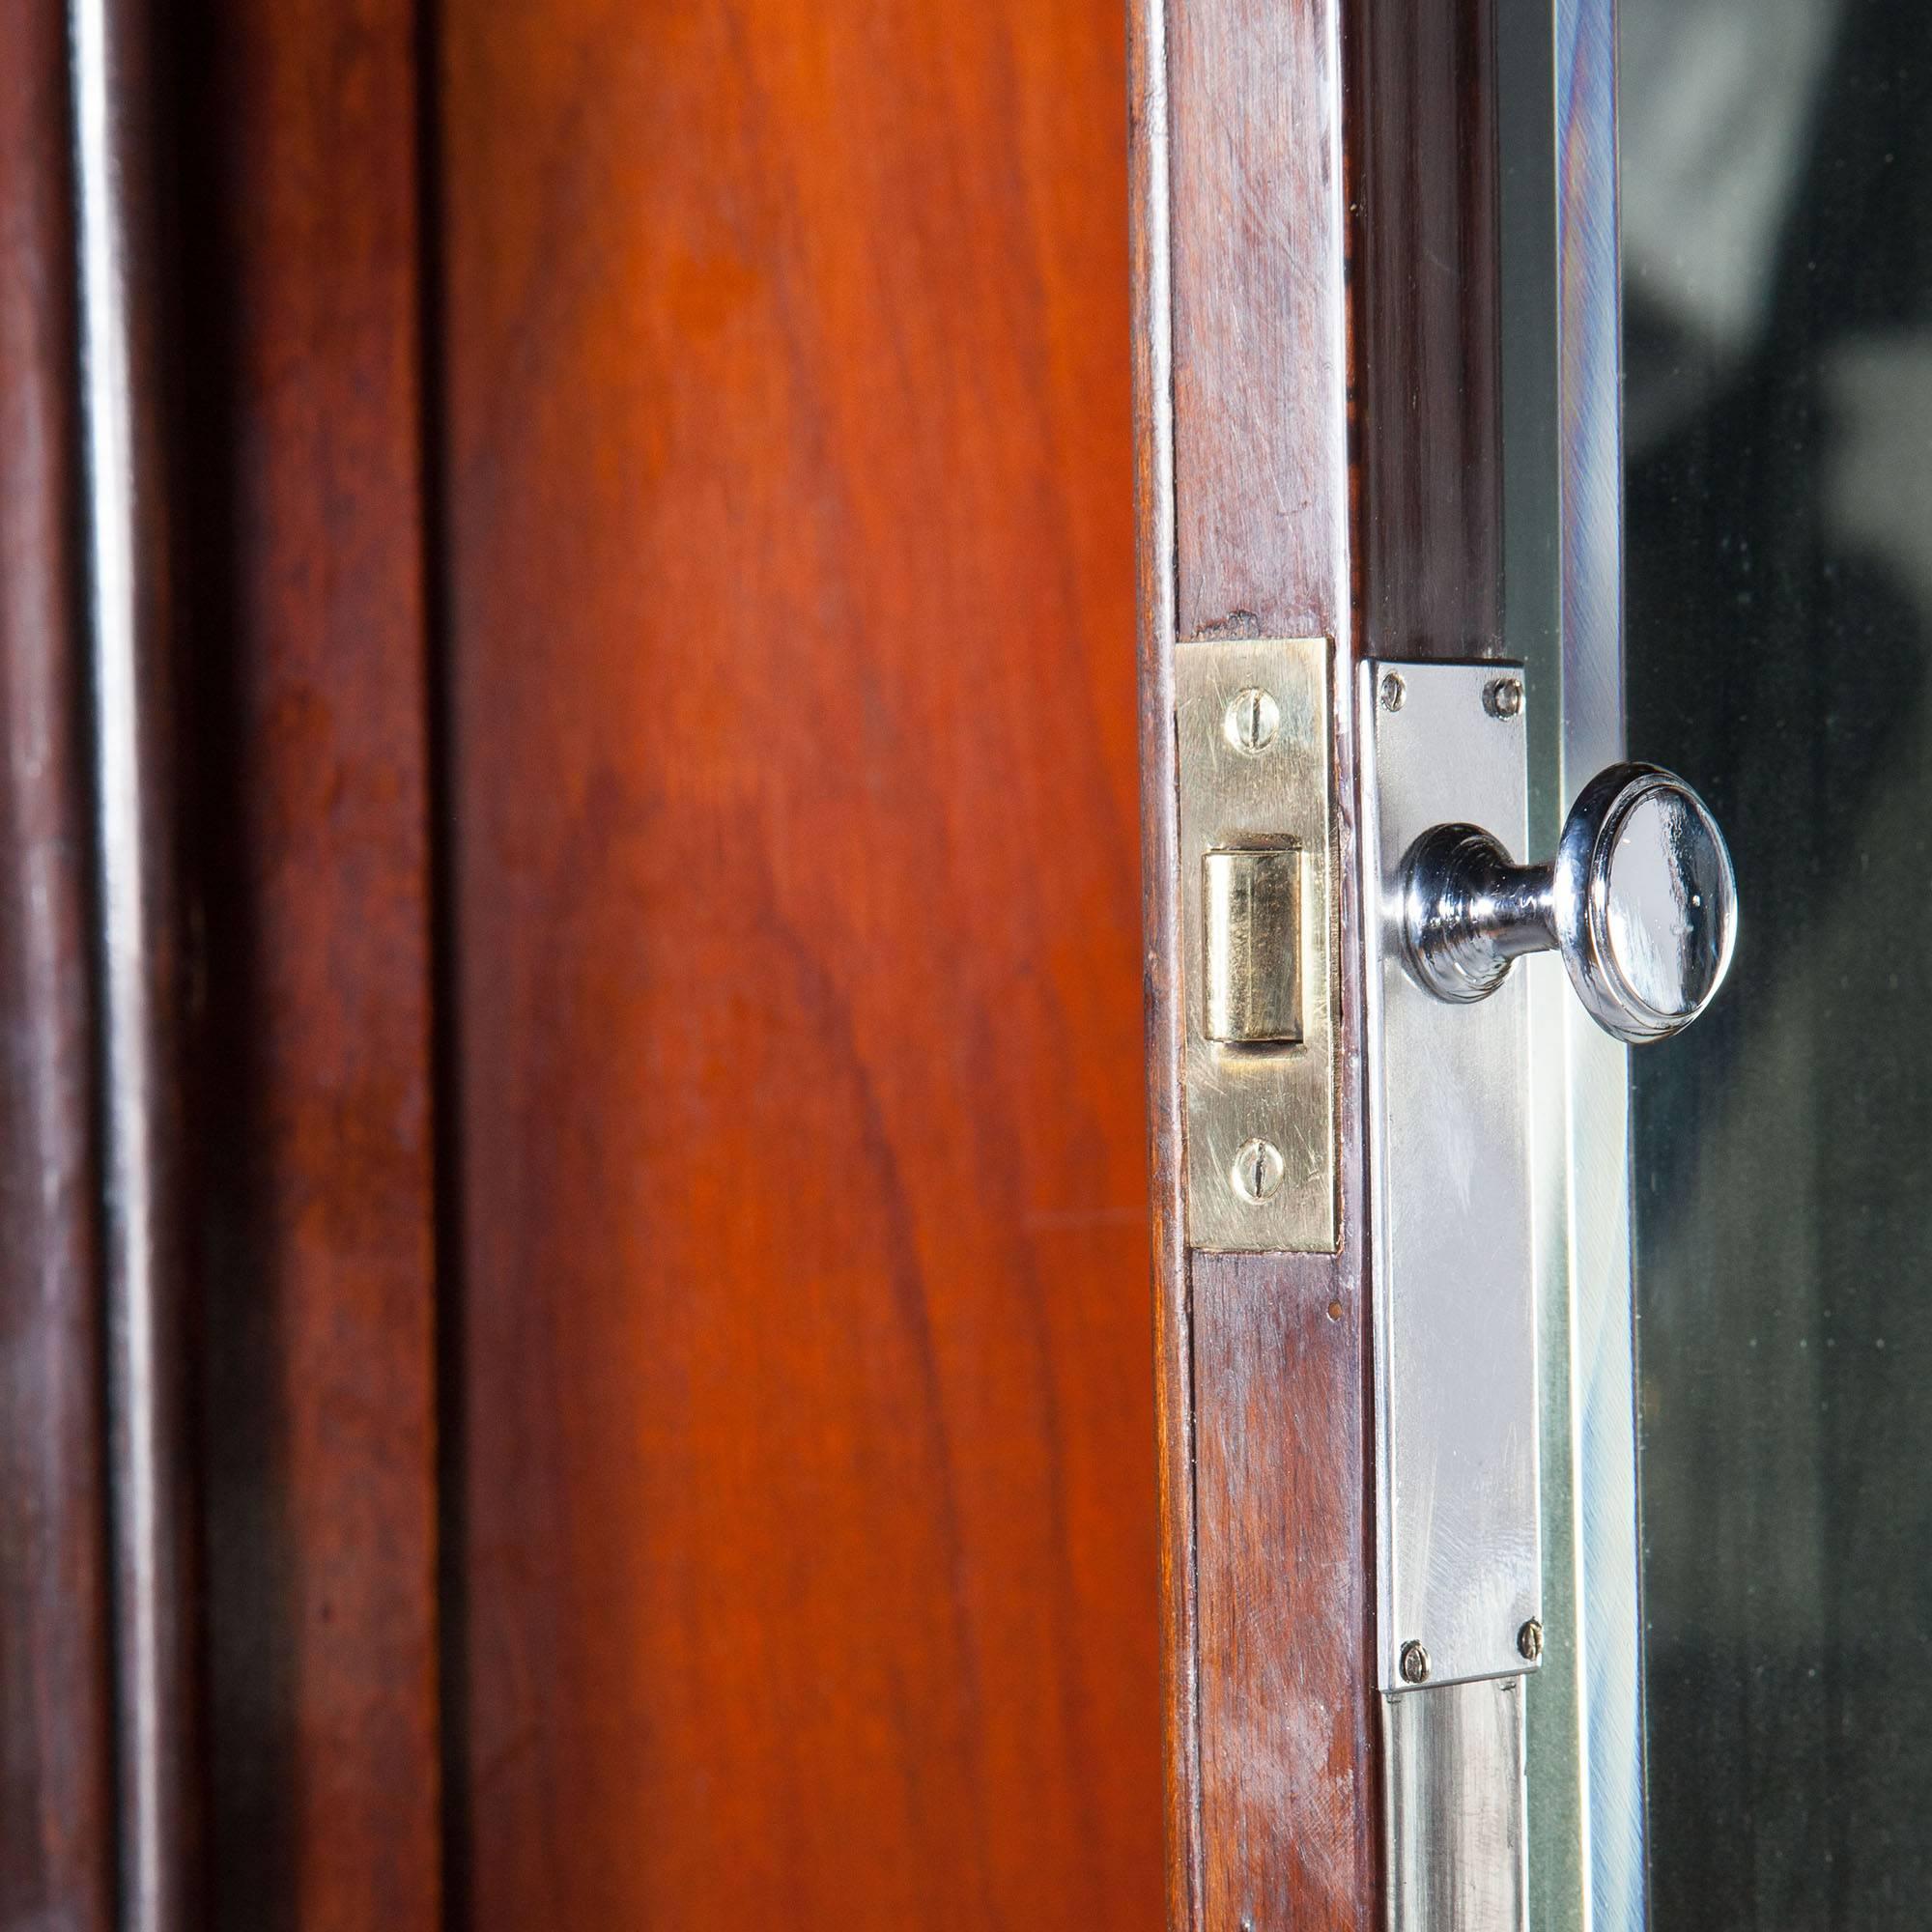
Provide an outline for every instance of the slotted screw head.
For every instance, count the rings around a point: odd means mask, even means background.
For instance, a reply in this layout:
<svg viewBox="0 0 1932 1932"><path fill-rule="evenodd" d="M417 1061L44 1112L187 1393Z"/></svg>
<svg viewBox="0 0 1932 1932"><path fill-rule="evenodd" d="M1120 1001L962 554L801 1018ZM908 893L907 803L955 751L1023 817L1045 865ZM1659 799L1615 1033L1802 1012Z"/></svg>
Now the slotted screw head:
<svg viewBox="0 0 1932 1932"><path fill-rule="evenodd" d="M1421 1641L1409 1640L1403 1647L1399 1662L1400 1672L1405 1682L1413 1686L1424 1684L1430 1675L1430 1659Z"/></svg>
<svg viewBox="0 0 1932 1932"><path fill-rule="evenodd" d="M1238 1150L1231 1170L1231 1179L1236 1193L1252 1205L1263 1205L1278 1191L1285 1174L1285 1162L1280 1151L1270 1141L1252 1137Z"/></svg>
<svg viewBox="0 0 1932 1932"><path fill-rule="evenodd" d="M1258 687L1249 687L1236 694L1230 703L1224 718L1224 734L1234 748L1248 755L1257 755L1272 743L1278 732L1280 722L1279 705L1271 694Z"/></svg>
<svg viewBox="0 0 1932 1932"><path fill-rule="evenodd" d="M1406 696L1406 684L1401 675L1393 671L1383 673L1379 683L1379 699L1383 709L1391 713L1401 711Z"/></svg>
<svg viewBox="0 0 1932 1932"><path fill-rule="evenodd" d="M1544 1646L1544 1632L1540 1620L1530 1619L1522 1625L1518 1634L1517 1645L1520 1654L1526 1662L1540 1662Z"/></svg>

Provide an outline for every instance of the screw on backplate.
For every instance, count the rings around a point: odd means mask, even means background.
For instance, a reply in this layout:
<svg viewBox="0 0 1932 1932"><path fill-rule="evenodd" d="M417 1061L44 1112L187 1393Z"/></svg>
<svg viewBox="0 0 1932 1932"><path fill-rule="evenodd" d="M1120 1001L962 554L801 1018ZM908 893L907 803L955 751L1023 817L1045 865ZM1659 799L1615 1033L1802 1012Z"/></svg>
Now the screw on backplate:
<svg viewBox="0 0 1932 1932"><path fill-rule="evenodd" d="M1252 1205L1263 1205L1279 1190L1285 1172L1285 1162L1279 1150L1265 1139L1254 1138L1245 1142L1237 1151L1231 1170L1231 1179L1236 1193Z"/></svg>
<svg viewBox="0 0 1932 1932"><path fill-rule="evenodd" d="M1528 1662L1540 1662L1544 1645L1544 1632L1540 1620L1530 1619L1521 1626L1517 1637L1517 1647L1520 1656Z"/></svg>
<svg viewBox="0 0 1932 1932"><path fill-rule="evenodd" d="M1379 686L1379 697L1382 708L1391 713L1401 711L1406 696L1406 683L1399 673L1391 671L1383 674Z"/></svg>
<svg viewBox="0 0 1932 1932"><path fill-rule="evenodd" d="M1424 1684L1430 1675L1430 1662L1428 1654L1422 1643L1416 1640L1408 1640L1403 1647L1399 1662L1400 1673L1405 1682L1412 1686Z"/></svg>
<svg viewBox="0 0 1932 1932"><path fill-rule="evenodd" d="M1224 733L1231 745L1247 755L1255 755L1266 749L1276 736L1280 722L1279 705L1269 692L1251 686L1239 692L1231 701L1224 719Z"/></svg>
<svg viewBox="0 0 1932 1932"><path fill-rule="evenodd" d="M1491 716L1506 721L1518 717L1522 709L1523 690L1521 680L1514 675L1492 679L1486 685L1483 696L1484 706Z"/></svg>

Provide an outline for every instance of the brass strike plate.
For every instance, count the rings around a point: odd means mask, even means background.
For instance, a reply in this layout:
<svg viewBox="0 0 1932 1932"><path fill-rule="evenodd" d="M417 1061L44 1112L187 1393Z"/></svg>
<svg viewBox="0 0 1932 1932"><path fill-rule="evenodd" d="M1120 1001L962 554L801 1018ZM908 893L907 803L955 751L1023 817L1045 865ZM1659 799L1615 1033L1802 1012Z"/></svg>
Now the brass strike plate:
<svg viewBox="0 0 1932 1932"><path fill-rule="evenodd" d="M1193 1249L1229 1252L1335 1252L1338 1227L1334 1067L1336 952L1332 807L1331 645L1326 639L1183 642L1176 652L1183 973L1187 1230Z"/></svg>

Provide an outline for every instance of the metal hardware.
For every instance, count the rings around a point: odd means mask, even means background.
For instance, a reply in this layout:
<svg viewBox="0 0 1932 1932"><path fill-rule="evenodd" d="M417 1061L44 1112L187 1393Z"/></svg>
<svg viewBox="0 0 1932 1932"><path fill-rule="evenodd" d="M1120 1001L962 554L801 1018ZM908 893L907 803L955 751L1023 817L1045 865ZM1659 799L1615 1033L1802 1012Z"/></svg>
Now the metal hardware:
<svg viewBox="0 0 1932 1932"><path fill-rule="evenodd" d="M1533 1663L1540 1662L1543 1652L1544 1637L1543 1627L1539 1620L1532 1619L1523 1625L1518 1635L1518 1651L1524 1660Z"/></svg>
<svg viewBox="0 0 1932 1932"><path fill-rule="evenodd" d="M1499 720L1507 721L1520 715L1523 699L1523 686L1520 676L1509 675L1494 679L1486 687L1484 696L1485 705L1492 715Z"/></svg>
<svg viewBox="0 0 1932 1932"><path fill-rule="evenodd" d="M1728 852L1712 814L1685 781L1656 766L1619 763L1586 784L1565 825L1554 861L1541 866L1517 866L1491 833L1467 824L1435 825L1419 838L1407 857L1403 881L1405 949L1414 977L1439 999L1464 1004L1490 997L1520 955L1555 948L1585 1010L1606 1031L1626 1042L1642 1043L1680 1032L1705 1009L1725 978L1736 939L1736 888ZM1515 717L1492 703L1492 683L1484 696L1492 716Z"/></svg>
<svg viewBox="0 0 1932 1932"><path fill-rule="evenodd" d="M1519 1678L1423 1689L1382 1701L1389 1845L1389 1925L1393 1932L1527 1932L1526 1808L1523 1690Z"/></svg>
<svg viewBox="0 0 1932 1932"><path fill-rule="evenodd" d="M1298 931L1301 854L1296 847L1283 847L1209 852L1203 861L1207 935L1206 1037L1215 1042L1256 1044L1298 1041L1301 1037Z"/></svg>
<svg viewBox="0 0 1932 1932"><path fill-rule="evenodd" d="M1285 1163L1279 1150L1270 1142L1258 1138L1245 1143L1238 1151L1230 1173L1230 1183L1243 1200L1255 1207L1270 1201L1279 1188L1285 1174Z"/></svg>
<svg viewBox="0 0 1932 1932"><path fill-rule="evenodd" d="M1249 755L1259 754L1274 740L1280 722L1279 706L1270 693L1251 686L1237 694L1227 713L1224 728L1231 744L1237 750Z"/></svg>
<svg viewBox="0 0 1932 1932"><path fill-rule="evenodd" d="M1403 1645L1399 1662L1399 1669L1404 1682L1412 1686L1421 1686L1429 1679L1431 1665L1428 1652L1420 1642L1410 1640Z"/></svg>
<svg viewBox="0 0 1932 1932"><path fill-rule="evenodd" d="M1486 697L1492 681L1515 668L1492 664L1363 667L1362 845L1378 1490L1378 1677L1385 1692L1434 1697L1441 1685L1524 1673L1518 1633L1541 1615L1536 1319L1531 1239L1527 990L1522 974L1503 979L1475 1004L1448 1005L1419 984L1408 959L1407 863L1420 838L1442 824L1478 826L1520 849L1526 836L1526 738L1520 723L1500 718ZM1428 1690L1415 1691L1408 1647L1426 1652ZM1394 677L1404 689L1399 710L1373 701Z"/></svg>
<svg viewBox="0 0 1932 1932"><path fill-rule="evenodd" d="M1177 734L1185 992L1184 1057L1188 1243L1202 1250L1333 1252L1337 1238L1334 1070L1330 643L1316 638L1182 643L1176 651Z"/></svg>

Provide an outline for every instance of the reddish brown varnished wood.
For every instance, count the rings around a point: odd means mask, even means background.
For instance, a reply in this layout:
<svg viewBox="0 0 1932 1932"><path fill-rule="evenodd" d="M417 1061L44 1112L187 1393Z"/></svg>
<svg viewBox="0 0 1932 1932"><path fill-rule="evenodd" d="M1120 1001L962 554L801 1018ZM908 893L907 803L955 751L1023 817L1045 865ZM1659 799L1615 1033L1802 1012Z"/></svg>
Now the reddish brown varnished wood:
<svg viewBox="0 0 1932 1932"><path fill-rule="evenodd" d="M1346 343L1340 155L1342 104L1337 0L1168 0L1173 128L1172 240L1177 621L1180 637L1335 635L1346 622L1348 515L1345 414Z"/></svg>
<svg viewBox="0 0 1932 1932"><path fill-rule="evenodd" d="M192 450L180 517L197 676L196 828L207 938L206 1254L202 1371L211 1890L216 1925L321 1932L430 1932L440 1923L429 872L413 9L395 0L295 1L267 10L236 0L198 0L181 46L185 271L180 282Z"/></svg>
<svg viewBox="0 0 1932 1932"><path fill-rule="evenodd" d="M91 936L93 835L88 801L79 512L77 352L66 17L38 0L5 0L0 14L0 1924L104 1932L113 1922L114 1875L98 1174L92 1115L99 1070Z"/></svg>
<svg viewBox="0 0 1932 1932"><path fill-rule="evenodd" d="M1364 651L1369 655L1470 656L1502 649L1502 556L1499 258L1493 0L1358 0L1349 14L1348 145L1354 349L1352 394L1359 536L1355 554Z"/></svg>
<svg viewBox="0 0 1932 1932"><path fill-rule="evenodd" d="M1170 1571L1192 1570L1193 1592L1168 1619L1170 1644L1193 1631L1192 1657L1169 1660L1170 1824L1176 1924L1231 1932L1370 1926L1381 1918L1380 1798L1371 1622L1373 1605L1356 905L1353 890L1350 536L1340 17L1331 0L1168 0L1164 45L1173 156L1166 207L1152 179L1137 179L1137 218L1149 236L1167 226L1172 331L1172 468L1142 498L1143 536L1157 573L1172 555L1172 588L1142 581L1156 633L1143 651L1144 724L1150 771L1171 768L1172 703L1164 656L1178 638L1326 635L1337 641L1336 790L1339 867L1341 1252L1328 1257L1182 1257L1173 1236L1155 1255L1162 1333L1186 1339L1162 1350L1162 1414L1186 1444L1184 1492L1170 1461L1164 1511ZM1163 1155L1163 1073L1173 1078L1173 1005L1182 987L1170 887L1149 881L1156 1172L1169 1179L1165 1214L1179 1220L1172 1124ZM1171 797L1151 781L1150 867L1172 866ZM1159 489L1172 491L1172 550L1158 539ZM1141 32L1163 10L1141 0ZM1156 309L1143 297L1143 332Z"/></svg>
<svg viewBox="0 0 1932 1932"><path fill-rule="evenodd" d="M1179 940L1174 664L1175 614L1171 264L1167 227L1173 152L1166 77L1168 47L1166 8L1151 0L1127 9L1135 512L1144 946L1144 1001L1147 1055L1160 1580L1167 1921L1176 1929L1199 1923L1203 1879L1191 1326L1182 1200L1181 1027L1176 1000Z"/></svg>
<svg viewBox="0 0 1932 1932"><path fill-rule="evenodd" d="M1207 1924L1217 1928L1377 1925L1364 1907L1380 1889L1378 1734L1368 1657L1375 1584L1363 1544L1366 1337L1352 1270L1319 1258L1195 1258L1193 1268L1205 1842Z"/></svg>
<svg viewBox="0 0 1932 1932"><path fill-rule="evenodd" d="M441 18L449 518L462 1089L468 1921L483 1932L538 1925L1151 1928L1161 1914L1155 1566L1138 919L1122 40L1116 0L1007 0L956 9L770 0L517 10L446 0Z"/></svg>

